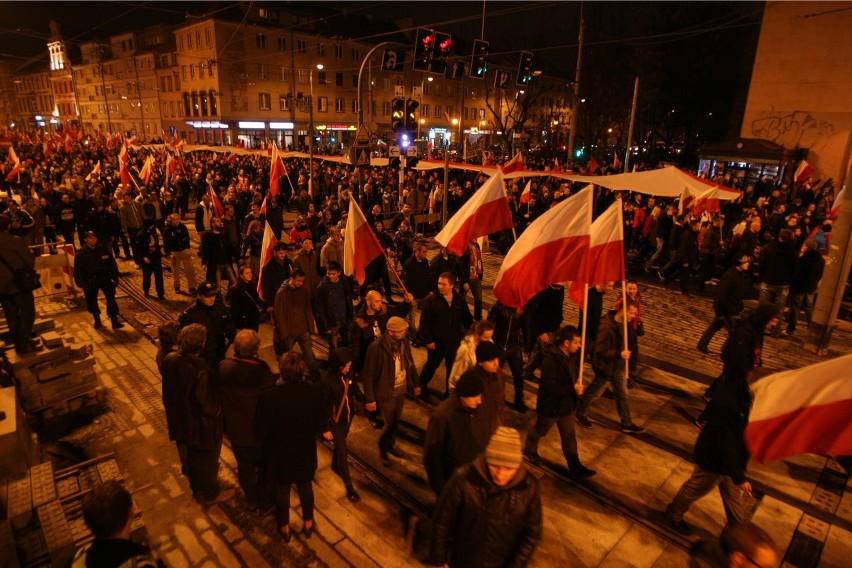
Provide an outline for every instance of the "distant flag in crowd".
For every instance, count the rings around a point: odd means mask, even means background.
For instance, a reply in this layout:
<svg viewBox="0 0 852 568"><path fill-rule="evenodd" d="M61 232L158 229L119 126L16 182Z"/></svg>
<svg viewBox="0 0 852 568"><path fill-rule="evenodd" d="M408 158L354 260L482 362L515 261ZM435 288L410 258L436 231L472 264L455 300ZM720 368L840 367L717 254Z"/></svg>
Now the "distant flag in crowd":
<svg viewBox="0 0 852 568"><path fill-rule="evenodd" d="M805 160L801 160L794 174L794 179L796 184L800 184L805 181L810 174L814 172L814 168Z"/></svg>
<svg viewBox="0 0 852 568"><path fill-rule="evenodd" d="M435 193L438 187L434 185L428 196L426 205L429 214L434 213L434 207Z"/></svg>
<svg viewBox="0 0 852 568"><path fill-rule="evenodd" d="M142 169L138 172L143 181L146 186L149 182L153 173L153 169L155 162L153 155L149 155L144 162Z"/></svg>
<svg viewBox="0 0 852 568"><path fill-rule="evenodd" d="M553 171L557 172L561 172L563 171L563 167L559 164L558 159L557 157L554 157L554 166Z"/></svg>
<svg viewBox="0 0 852 568"><path fill-rule="evenodd" d="M89 181L94 178L95 178L101 174L101 163L99 159L98 161L92 170L87 176L84 180Z"/></svg>
<svg viewBox="0 0 852 568"><path fill-rule="evenodd" d="M613 164L613 169L616 173L621 171L623 167L623 163L620 159L617 153L614 153Z"/></svg>
<svg viewBox="0 0 852 568"><path fill-rule="evenodd" d="M278 150L277 144L273 141L272 146L270 174L270 194L274 196L278 195L280 189L279 185L281 177L287 172L282 159Z"/></svg>
<svg viewBox="0 0 852 568"><path fill-rule="evenodd" d="M70 153L72 149L73 141L73 140L69 134L66 134L65 139L65 143L64 150L66 154Z"/></svg>
<svg viewBox="0 0 852 568"><path fill-rule="evenodd" d="M718 188L714 187L709 189L697 197L691 207L693 215L697 217L701 216L705 211L709 213L721 213L721 205L718 196Z"/></svg>
<svg viewBox="0 0 852 568"><path fill-rule="evenodd" d="M842 203L845 197L846 186L845 185L837 195L836 195L832 205L832 208L829 214L829 219L835 220L839 217L841 209Z"/></svg>
<svg viewBox="0 0 852 568"><path fill-rule="evenodd" d="M521 308L537 293L553 284L576 280L582 277L583 261L589 248L593 197L593 187L589 185L581 191L553 207L534 221L522 234L506 256L499 271L493 290L495 297L506 305Z"/></svg>
<svg viewBox="0 0 852 568"><path fill-rule="evenodd" d="M754 399L749 422L745 434L745 439L751 455L761 463L804 453L838 455L852 455L852 386L849 376L849 370L852 366L852 355L847 355L798 369L778 373L762 378L752 385Z"/></svg>
<svg viewBox="0 0 852 568"><path fill-rule="evenodd" d="M587 164L586 175L593 175L601 170L601 166L593 156L592 156Z"/></svg>
<svg viewBox="0 0 852 568"><path fill-rule="evenodd" d="M267 199L268 198L264 197L260 209L260 214L264 216L264 218L266 217L267 213Z"/></svg>
<svg viewBox="0 0 852 568"><path fill-rule="evenodd" d="M225 212L223 205L213 188L209 183L207 191L210 196L213 203L214 211L215 216L220 217L220 218L224 216Z"/></svg>
<svg viewBox="0 0 852 568"><path fill-rule="evenodd" d="M623 226L623 206L621 200L617 200L591 224L589 248L584 260L582 271L583 277L574 280L569 290L569 295L581 309L584 309L585 284L594 285L606 282L623 281L625 277L625 264Z"/></svg>
<svg viewBox="0 0 852 568"><path fill-rule="evenodd" d="M384 253L372 229L367 222L362 211L354 199L350 199L349 211L344 234L344 275L354 275L359 284L363 285L366 277L365 270L367 265Z"/></svg>
<svg viewBox="0 0 852 568"><path fill-rule="evenodd" d="M519 150L512 159L504 165L501 169L503 174L513 173L514 172L521 171L524 169L524 165L522 155Z"/></svg>
<svg viewBox="0 0 852 568"><path fill-rule="evenodd" d="M694 199L689 187L685 186L680 196L678 204L678 212L681 216L691 206Z"/></svg>
<svg viewBox="0 0 852 568"><path fill-rule="evenodd" d="M235 162L238 158L238 155L234 152L230 152L227 157L226 160L227 163L231 163Z"/></svg>
<svg viewBox="0 0 852 568"><path fill-rule="evenodd" d="M166 168L165 177L167 182L170 181L177 168L177 164L171 152L166 152Z"/></svg>
<svg viewBox="0 0 852 568"><path fill-rule="evenodd" d="M257 281L257 292L260 298L271 305L275 298L264 298L261 284L262 280L262 273L266 264L272 260L274 253L274 248L278 241L268 221L265 224L264 233L262 243ZM260 210L265 214L263 208ZM265 207L265 199L264 201L264 209Z"/></svg>
<svg viewBox="0 0 852 568"><path fill-rule="evenodd" d="M470 240L502 230L514 228L511 211L505 196L503 173L498 169L474 194L448 221L445 227L436 235L435 240L455 254L461 256L466 249Z"/></svg>
<svg viewBox="0 0 852 568"><path fill-rule="evenodd" d="M531 194L531 186L532 180L529 180L526 185L520 196L519 201L520 205L528 204L530 200Z"/></svg>
<svg viewBox="0 0 852 568"><path fill-rule="evenodd" d="M130 174L127 164L129 157L126 144L122 144L119 153L119 167L121 182L125 188L129 186L131 181Z"/></svg>
<svg viewBox="0 0 852 568"><path fill-rule="evenodd" d="M46 163L49 159L50 155L53 153L53 149L51 145L48 141L44 141L42 145L43 151L43 162Z"/></svg>
<svg viewBox="0 0 852 568"><path fill-rule="evenodd" d="M482 157L483 165L487 166L489 165L493 165L494 161L494 155L491 151L485 150L483 150L482 155Z"/></svg>
<svg viewBox="0 0 852 568"><path fill-rule="evenodd" d="M11 181L20 173L21 169L21 164L20 160L14 150L14 148L10 146L9 149L8 161L12 162L12 169L8 173L6 177L6 181Z"/></svg>

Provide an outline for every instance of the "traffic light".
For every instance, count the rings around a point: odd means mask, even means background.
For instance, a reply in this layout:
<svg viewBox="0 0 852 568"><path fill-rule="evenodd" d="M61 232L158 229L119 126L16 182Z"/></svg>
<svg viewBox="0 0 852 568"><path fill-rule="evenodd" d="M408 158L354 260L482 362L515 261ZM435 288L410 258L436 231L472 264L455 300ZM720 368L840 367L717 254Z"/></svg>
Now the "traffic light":
<svg viewBox="0 0 852 568"><path fill-rule="evenodd" d="M433 56L429 71L433 73L444 74L446 70L448 57L451 55L453 41L449 34L435 32L434 35Z"/></svg>
<svg viewBox="0 0 852 568"><path fill-rule="evenodd" d="M469 77L483 79L487 71L487 63L489 48L489 42L482 40L475 40L474 43L471 59L470 72Z"/></svg>
<svg viewBox="0 0 852 568"><path fill-rule="evenodd" d="M518 70L516 78L516 84L522 86L528 84L532 76L532 69L533 53L525 51L521 53Z"/></svg>
<svg viewBox="0 0 852 568"><path fill-rule="evenodd" d="M391 125L392 131L396 133L403 131L405 128L405 99L401 98L395 98L392 102Z"/></svg>
<svg viewBox="0 0 852 568"><path fill-rule="evenodd" d="M416 136L418 125L416 113L419 103L416 99L407 99L405 103L405 125L404 129L412 136Z"/></svg>
<svg viewBox="0 0 852 568"><path fill-rule="evenodd" d="M413 70L430 72L430 66L434 55L435 35L431 30L421 28L417 30L413 65Z"/></svg>

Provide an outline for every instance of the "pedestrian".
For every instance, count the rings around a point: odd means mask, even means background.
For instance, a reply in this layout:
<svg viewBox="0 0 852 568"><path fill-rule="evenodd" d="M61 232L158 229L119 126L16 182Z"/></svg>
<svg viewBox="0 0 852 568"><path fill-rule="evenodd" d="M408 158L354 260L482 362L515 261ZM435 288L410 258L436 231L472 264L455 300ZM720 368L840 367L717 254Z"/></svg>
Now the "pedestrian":
<svg viewBox="0 0 852 568"><path fill-rule="evenodd" d="M333 350L340 345L344 346L348 344L349 329L353 318L353 308L354 292L349 279L342 278L342 268L337 262L333 261L328 264L326 272L316 290L316 321L319 332L328 338L329 348Z"/></svg>
<svg viewBox="0 0 852 568"><path fill-rule="evenodd" d="M825 262L814 240L809 240L804 243L802 255L799 259L796 272L791 282L789 308L787 319L787 325L786 336L792 336L795 330L800 310L804 310L806 315L806 321L809 327L812 322L817 289L824 272Z"/></svg>
<svg viewBox="0 0 852 568"><path fill-rule="evenodd" d="M273 307L275 296L282 283L290 277L291 267L291 262L287 255L287 243L278 241L273 248L273 255L269 262L264 265L260 279L261 297L268 306L267 312L271 315L274 312Z"/></svg>
<svg viewBox="0 0 852 568"><path fill-rule="evenodd" d="M265 361L259 358L260 339L255 330L243 329L235 335L233 356L220 362L217 376L213 382L213 386L221 402L225 434L228 438L237 464L237 474L240 485L250 510L258 509L258 475L261 457L259 444L253 429L256 411L261 392L274 386L277 378Z"/></svg>
<svg viewBox="0 0 852 568"><path fill-rule="evenodd" d="M607 292L611 291L614 287L614 282L602 282L589 287L585 309L579 310L578 323L578 329L582 330L584 325L586 325L585 347L587 359L591 360L591 356L593 352L599 329L603 312L603 300Z"/></svg>
<svg viewBox="0 0 852 568"><path fill-rule="evenodd" d="M142 205L133 200L133 197L130 191L126 191L123 196L124 202L118 211L124 237L129 243L133 259L138 266L140 263L140 258L136 249L136 237L139 231L142 227L142 221L144 217L144 212ZM125 254L128 252L125 246ZM73 237L71 241L73 244Z"/></svg>
<svg viewBox="0 0 852 568"><path fill-rule="evenodd" d="M429 483L435 493L439 496L447 482L457 468L470 463L486 449L489 439L497 427L492 405L483 405L484 385L481 378L475 373L467 373L464 380L459 381L448 399L440 403L431 414L425 436L423 452L424 463Z"/></svg>
<svg viewBox="0 0 852 568"><path fill-rule="evenodd" d="M580 461L575 429L575 412L579 396L583 395L584 386L577 382L579 375L579 352L582 346L581 332L572 326L565 326L556 333L553 344L543 361L536 411L536 421L526 439L524 451L530 461L536 465L542 463L537 451L540 440L556 425L560 435L563 455L569 468L569 476L573 478L592 477L597 472L584 466Z"/></svg>
<svg viewBox="0 0 852 568"><path fill-rule="evenodd" d="M290 278L284 281L276 294L274 304L274 314L275 330L274 339L275 351L278 356L291 350L294 344L299 344L304 360L311 372L316 372L316 362L311 335L315 325L309 293L305 285L305 274L301 269L297 268L292 271Z"/></svg>
<svg viewBox="0 0 852 568"><path fill-rule="evenodd" d="M164 359L162 372L163 378L162 395L170 440L175 442L195 499L204 505L210 505L230 500L234 493L233 489L220 490L217 479L218 463L223 435L222 408L212 390L208 363L200 356L208 336L207 329L202 325L194 323L182 328L179 337L179 351L168 354Z"/></svg>
<svg viewBox="0 0 852 568"><path fill-rule="evenodd" d="M171 261L174 290L177 295L181 293L180 281L182 272L184 272L190 294L197 288L196 276L190 250L191 244L188 230L182 222L179 213L173 213L168 216L168 221L163 231L163 245L164 251Z"/></svg>
<svg viewBox="0 0 852 568"><path fill-rule="evenodd" d="M511 428L501 427L493 434L485 452L469 464L457 469L442 492L433 514L430 541L430 564L438 566L478 567L491 566L526 566L542 536L542 509L538 480L528 472L523 463L519 433Z"/></svg>
<svg viewBox="0 0 852 568"><path fill-rule="evenodd" d="M384 429L378 441L380 455L383 463L387 468L391 465L389 454L402 459L406 454L395 444L407 390L412 389L415 395L420 395L417 372L407 335L408 324L404 319L394 316L388 319L386 333L374 340L367 350L362 373L365 395L365 409L369 412L375 412L379 403L384 421Z"/></svg>
<svg viewBox="0 0 852 568"><path fill-rule="evenodd" d="M484 268L482 260L482 251L477 241L473 238L468 244L465 251L460 258L461 272L462 277L461 281L463 292L463 299L468 291L472 293L474 301L473 320L477 321L482 319L483 302L482 301L482 282L484 275Z"/></svg>
<svg viewBox="0 0 852 568"><path fill-rule="evenodd" d="M678 244L675 254L668 264L659 271L660 278L665 284L676 273L679 280L681 293L689 295L689 283L692 271L697 266L698 258L698 250L697 237L701 222L697 219L692 219L684 222L684 226L678 237Z"/></svg>
<svg viewBox="0 0 852 568"><path fill-rule="evenodd" d="M236 331L227 308L226 308L219 295L217 285L210 282L202 282L196 290L196 301L179 315L178 320L182 328L195 323L200 324L207 330L207 337L200 356L209 363L211 375L215 375L218 369L218 363L225 358L228 348L234 339Z"/></svg>
<svg viewBox="0 0 852 568"><path fill-rule="evenodd" d="M139 252L142 271L142 289L145 297L149 297L151 281L153 275L157 296L160 301L165 299L162 261L163 257L158 232L153 220L146 219L136 238L136 248Z"/></svg>
<svg viewBox="0 0 852 568"><path fill-rule="evenodd" d="M17 236L24 240L28 247L32 242L32 231L35 225L34 220L26 210L18 206L18 203L13 198L9 198L7 202L7 209L3 214L9 218L11 222L8 230L12 235Z"/></svg>
<svg viewBox="0 0 852 568"><path fill-rule="evenodd" d="M341 267L344 262L344 253L343 236L340 228L335 226L329 227L329 235L320 252L320 268L326 271L330 262L337 262Z"/></svg>
<svg viewBox="0 0 852 568"><path fill-rule="evenodd" d="M253 273L258 273L260 265L260 257L263 239L263 228L259 221L251 221L248 226L246 235L242 243L241 257L248 260L248 265L252 270Z"/></svg>
<svg viewBox="0 0 852 568"><path fill-rule="evenodd" d="M634 434L643 432L644 428L633 423L630 413L625 362L629 362L631 369L636 366L636 335L632 326L627 325L627 348L625 348L623 321L632 321L638 310L636 303L628 298L623 309L610 311L602 322L594 350L593 366L594 370L594 379L586 389L576 411L576 421L585 428L591 428L591 422L587 416L588 409L604 391L608 382L612 385L615 395L616 406L621 422L621 432Z"/></svg>
<svg viewBox="0 0 852 568"><path fill-rule="evenodd" d="M507 306L498 301L489 310L488 319L496 324L493 337L494 343L500 348L503 355L501 362L508 363L513 380L515 409L523 415L528 409L524 399L523 343L521 333L524 326L524 312L515 308Z"/></svg>
<svg viewBox="0 0 852 568"><path fill-rule="evenodd" d="M524 377L531 381L535 381L534 372L541 364L544 352L551 341L551 334L556 332L561 325L563 318L563 307L565 292L564 287L560 284L550 284L548 287L534 295L522 309L527 315L524 321L524 337L525 341L524 350L528 357L527 365L524 369Z"/></svg>
<svg viewBox="0 0 852 568"><path fill-rule="evenodd" d="M429 262L427 258L428 248L426 242L418 241L413 245L413 253L403 264L403 282L404 286L416 301L416 305L412 305L408 315L409 329L409 337L415 347L419 345L417 334L417 324L419 312L423 302L432 290Z"/></svg>
<svg viewBox="0 0 852 568"><path fill-rule="evenodd" d="M119 321L119 308L115 298L115 293L118 282L118 266L109 249L104 245L99 244L97 235L91 231L87 231L84 238L84 244L75 256L74 278L77 286L83 289L86 301L87 309L94 319L94 328L99 330L102 326L100 318L100 310L97 299L100 291L106 299L107 313L114 330L120 329L125 326Z"/></svg>
<svg viewBox="0 0 852 568"><path fill-rule="evenodd" d="M261 319L267 313L267 305L257 294L257 283L254 279L252 268L247 265L242 265L238 272L238 277L236 285L228 290L226 298L230 305L230 315L236 329L250 329L258 332Z"/></svg>
<svg viewBox="0 0 852 568"><path fill-rule="evenodd" d="M727 567L761 567L774 568L779 565L780 559L777 547L773 539L767 532L751 522L744 522L726 528L718 539L704 539L694 543L689 552L690 560L690 566L697 568L722 566Z"/></svg>
<svg viewBox="0 0 852 568"><path fill-rule="evenodd" d="M476 349L479 344L484 341L489 341L493 343L494 331L495 327L494 323L488 320L478 320L473 323L468 334L466 334L457 350L454 362L449 377L449 387L451 391L455 387L456 383L463 373L476 365Z"/></svg>
<svg viewBox="0 0 852 568"><path fill-rule="evenodd" d="M315 302L317 287L320 283L321 279L320 275L318 271L319 261L311 238L306 238L301 241L301 246L293 260L293 266L303 271L305 275L305 288L308 292L310 301L312 308L315 308Z"/></svg>
<svg viewBox="0 0 852 568"><path fill-rule="evenodd" d="M759 272L760 289L759 302L764 303L773 303L781 314L786 307L790 289L790 284L796 272L796 267L798 260L798 253L793 244L793 238L791 229L784 228L780 230L777 240L771 242L761 249ZM776 326L772 331L772 336L777 339L780 335L780 326Z"/></svg>
<svg viewBox="0 0 852 568"><path fill-rule="evenodd" d="M23 239L10 233L11 218L3 213L0 217L0 302L15 349L18 354L30 353L39 350L38 344L32 339L32 332L35 319L35 308L33 290L24 288L17 275L25 271L34 271L35 257Z"/></svg>
<svg viewBox="0 0 852 568"><path fill-rule="evenodd" d="M232 285L236 282L236 278L233 267L233 262L237 259L238 249L234 249L224 232L224 225L221 218L213 217L211 221L211 229L202 233L200 242L199 253L201 260L202 269L205 275L205 281L215 283L218 289L223 279L228 281Z"/></svg>
<svg viewBox="0 0 852 568"><path fill-rule="evenodd" d="M716 264L722 254L722 238L721 234L722 220L719 216L714 216L708 227L706 227L702 233L700 249L700 259L701 273L698 279L698 289L699 293L703 293L706 285L711 283L715 273Z"/></svg>
<svg viewBox="0 0 852 568"><path fill-rule="evenodd" d="M138 512L129 493L118 481L110 480L103 483L96 484L83 496L81 509L84 522L91 532L94 539L78 549L69 564L70 568L87 568L91 567L116 568L131 566L135 568L165 568L165 564L154 557L151 551L146 545L135 542L131 539Z"/></svg>
<svg viewBox="0 0 852 568"><path fill-rule="evenodd" d="M455 275L446 271L438 277L438 294L430 295L423 304L420 321L419 337L428 350L427 361L422 370L420 378L422 396L427 396L428 385L439 365L443 362L445 367L447 380L449 380L453 363L463 335L473 321L468 305L455 290ZM443 392L446 397L449 393L449 384L448 381Z"/></svg>
<svg viewBox="0 0 852 568"><path fill-rule="evenodd" d="M162 365L166 356L173 351L177 351L179 347L178 340L180 329L180 324L175 320L169 320L162 323L158 327L158 350L156 356L156 361L158 369L162 374Z"/></svg>
<svg viewBox="0 0 852 568"><path fill-rule="evenodd" d="M324 390L326 405L325 415L328 420L326 430L323 434L325 439L333 442L333 449L331 469L343 481L348 499L354 503L360 501L360 496L354 486L349 468L347 438L355 413L354 401L359 388L352 378L352 351L347 347L333 349L329 356L327 371L322 375L322 385Z"/></svg>
<svg viewBox="0 0 852 568"><path fill-rule="evenodd" d="M742 312L744 299L750 283L749 268L751 261L750 257L744 255L739 258L737 265L728 269L722 277L713 302L714 318L702 335L697 345L697 350L707 354L709 344L715 334L724 327L730 335L735 319Z"/></svg>
<svg viewBox="0 0 852 568"><path fill-rule="evenodd" d="M275 387L261 392L254 425L261 452L261 511L274 499L277 527L285 542L289 542L292 536L292 528L290 524L290 486L296 484L301 505L305 537L310 539L315 529L314 514L314 499L312 483L317 467L316 437L324 432L327 424L322 395L314 385L304 380L307 372L303 357L294 351L281 355L278 363L280 376Z"/></svg>

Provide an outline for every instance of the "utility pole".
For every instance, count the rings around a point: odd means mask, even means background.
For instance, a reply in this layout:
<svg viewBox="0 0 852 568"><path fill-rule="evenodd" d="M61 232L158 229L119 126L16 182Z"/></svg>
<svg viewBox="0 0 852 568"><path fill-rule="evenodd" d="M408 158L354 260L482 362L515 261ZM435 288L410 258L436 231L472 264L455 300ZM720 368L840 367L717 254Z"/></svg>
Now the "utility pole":
<svg viewBox="0 0 852 568"><path fill-rule="evenodd" d="M104 52L102 47L100 45L96 48L98 51L98 67L102 82L102 87L104 99L104 104L107 116L108 126L108 131L111 135L112 131L111 117L107 95L104 73L103 56Z"/></svg>
<svg viewBox="0 0 852 568"><path fill-rule="evenodd" d="M639 85L639 77L637 76L635 80L634 91L628 131L627 144L627 148L625 158L623 162L624 166L623 172L629 172L629 164L631 153L632 140L634 128L637 105Z"/></svg>
<svg viewBox="0 0 852 568"><path fill-rule="evenodd" d="M581 2L580 25L578 47L578 53L575 76L575 80L573 86L573 101L570 125L568 147L568 163L573 163L574 157L574 148L578 119L579 107L580 101L579 97L581 72L581 64L583 44L584 27L583 14L583 6Z"/></svg>
<svg viewBox="0 0 852 568"><path fill-rule="evenodd" d="M138 100L141 122L142 135L139 141L144 142L146 138L145 122L142 99L141 94L141 85L139 79L138 67L137 62L136 55L132 56L133 60L136 83L137 96Z"/></svg>

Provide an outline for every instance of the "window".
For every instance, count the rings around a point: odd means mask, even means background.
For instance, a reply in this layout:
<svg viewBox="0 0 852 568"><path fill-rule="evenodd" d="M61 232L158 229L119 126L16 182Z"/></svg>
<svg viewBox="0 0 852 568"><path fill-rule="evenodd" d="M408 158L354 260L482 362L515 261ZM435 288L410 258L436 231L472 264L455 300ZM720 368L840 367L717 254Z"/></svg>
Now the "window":
<svg viewBox="0 0 852 568"><path fill-rule="evenodd" d="M184 37L181 35L179 38L179 51L184 51Z"/></svg>
<svg viewBox="0 0 852 568"><path fill-rule="evenodd" d="M189 67L190 75L190 79L195 79L195 65L190 65Z"/></svg>
<svg viewBox="0 0 852 568"><path fill-rule="evenodd" d="M200 94L201 110L201 116L208 116L208 98L206 92L202 91Z"/></svg>
<svg viewBox="0 0 852 568"><path fill-rule="evenodd" d="M317 55L320 56L325 56L325 44L323 43L318 43L317 46Z"/></svg>
<svg viewBox="0 0 852 568"><path fill-rule="evenodd" d="M468 107L463 107L462 113L463 119L467 120L468 118Z"/></svg>
<svg viewBox="0 0 852 568"><path fill-rule="evenodd" d="M305 40L298 40L297 43L297 50L299 54L306 54L307 50L307 45Z"/></svg>
<svg viewBox="0 0 852 568"><path fill-rule="evenodd" d="M437 82L434 86L434 95L437 96L441 96L441 85L438 83Z"/></svg>
<svg viewBox="0 0 852 568"><path fill-rule="evenodd" d="M205 36L206 44L209 48L210 47L212 42L211 36L212 36L210 28L206 28L205 31Z"/></svg>
<svg viewBox="0 0 852 568"><path fill-rule="evenodd" d="M356 99L352 99L351 103L352 111L353 114L357 114L359 111L358 104L358 100Z"/></svg>
<svg viewBox="0 0 852 568"><path fill-rule="evenodd" d="M318 112L327 113L329 109L328 98L326 97L318 97L317 102L317 108Z"/></svg>
<svg viewBox="0 0 852 568"><path fill-rule="evenodd" d="M184 81L186 81L188 77L187 69L186 65L181 67L182 71L182 76Z"/></svg>
<svg viewBox="0 0 852 568"><path fill-rule="evenodd" d="M430 113L430 105L428 104L423 104L421 107L421 116L426 117L428 117Z"/></svg>
<svg viewBox="0 0 852 568"><path fill-rule="evenodd" d="M191 95L192 97L192 116L199 116L200 104L199 106L198 93L193 91Z"/></svg>
<svg viewBox="0 0 852 568"><path fill-rule="evenodd" d="M317 80L319 85L326 85L327 83L327 75L325 71L318 71L317 76Z"/></svg>
<svg viewBox="0 0 852 568"><path fill-rule="evenodd" d="M390 101L383 101L382 106L382 114L385 115L390 115L391 111L391 105Z"/></svg>
<svg viewBox="0 0 852 568"><path fill-rule="evenodd" d="M197 30L196 33L196 44L198 47L199 49L201 46L201 34L200 30ZM132 45L132 40L131 43Z"/></svg>
<svg viewBox="0 0 852 568"><path fill-rule="evenodd" d="M352 48L352 60L355 61L360 61L360 49L358 48Z"/></svg>
<svg viewBox="0 0 852 568"><path fill-rule="evenodd" d="M345 100L341 98L336 98L335 101L335 112L340 113L344 113L346 105L345 104Z"/></svg>
<svg viewBox="0 0 852 568"><path fill-rule="evenodd" d="M256 44L257 48L261 49L265 49L266 47L266 35L263 33L259 33L257 34L256 35Z"/></svg>
<svg viewBox="0 0 852 568"><path fill-rule="evenodd" d="M212 78L213 76L213 71L214 65L208 61L207 66L208 73L208 77Z"/></svg>
<svg viewBox="0 0 852 568"><path fill-rule="evenodd" d="M453 110L454 110L452 106L447 106L445 111L447 115L449 115L452 119L453 115Z"/></svg>
<svg viewBox="0 0 852 568"><path fill-rule="evenodd" d="M449 97L453 97L453 90L452 85L447 85L446 88L446 95Z"/></svg>
<svg viewBox="0 0 852 568"><path fill-rule="evenodd" d="M287 111L291 110L291 99L289 95L279 95L279 111Z"/></svg>
<svg viewBox="0 0 852 568"><path fill-rule="evenodd" d="M335 85L339 87L343 87L344 85L343 73L336 73L335 76Z"/></svg>
<svg viewBox="0 0 852 568"><path fill-rule="evenodd" d="M485 109L479 109L479 118L480 120L484 120L485 118Z"/></svg>
<svg viewBox="0 0 852 568"><path fill-rule="evenodd" d="M188 33L186 36L187 45L187 49L190 50L192 49L192 37L191 33Z"/></svg>
<svg viewBox="0 0 852 568"><path fill-rule="evenodd" d="M335 45L335 56L338 60L343 58L343 47L340 45Z"/></svg>
<svg viewBox="0 0 852 568"><path fill-rule="evenodd" d="M352 77L352 87L354 88L358 88L358 74L353 74Z"/></svg>
<svg viewBox="0 0 852 568"><path fill-rule="evenodd" d="M391 89L391 79L388 77L384 77L382 80L382 88L387 91Z"/></svg>
<svg viewBox="0 0 852 568"><path fill-rule="evenodd" d="M269 80L269 72L267 64L256 64L256 73L258 80Z"/></svg>
<svg viewBox="0 0 852 568"><path fill-rule="evenodd" d="M218 116L218 110L217 95L215 90L209 91L210 107L210 112L211 116Z"/></svg>
<svg viewBox="0 0 852 568"><path fill-rule="evenodd" d="M271 110L271 98L269 93L259 93L259 110Z"/></svg>
<svg viewBox="0 0 852 568"><path fill-rule="evenodd" d="M298 82L303 84L309 82L309 70L305 69L299 69L298 72Z"/></svg>

